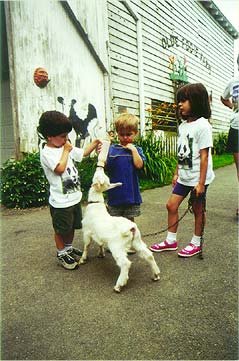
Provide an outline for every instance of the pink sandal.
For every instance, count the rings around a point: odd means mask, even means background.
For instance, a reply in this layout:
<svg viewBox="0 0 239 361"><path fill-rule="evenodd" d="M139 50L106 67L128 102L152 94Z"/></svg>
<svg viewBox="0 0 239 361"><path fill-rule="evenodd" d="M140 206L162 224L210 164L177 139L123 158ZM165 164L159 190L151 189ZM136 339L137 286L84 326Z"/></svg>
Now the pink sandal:
<svg viewBox="0 0 239 361"><path fill-rule="evenodd" d="M178 252L178 256L183 257L190 257L195 255L201 252L202 251L202 247L201 246L197 246L191 243L189 243L185 248Z"/></svg>
<svg viewBox="0 0 239 361"><path fill-rule="evenodd" d="M174 251L178 249L178 247L177 242L172 243L174 244L170 244L166 241L168 240L165 240L163 245L162 246L159 244L158 243L151 246L149 248L152 252L156 252L169 251Z"/></svg>

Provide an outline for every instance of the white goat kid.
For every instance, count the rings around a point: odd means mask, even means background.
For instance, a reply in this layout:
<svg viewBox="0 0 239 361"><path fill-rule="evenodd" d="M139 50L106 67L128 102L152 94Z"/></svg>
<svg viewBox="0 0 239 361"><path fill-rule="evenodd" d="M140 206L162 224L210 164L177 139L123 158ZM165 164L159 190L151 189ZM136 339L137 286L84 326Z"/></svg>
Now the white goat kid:
<svg viewBox="0 0 239 361"><path fill-rule="evenodd" d="M108 247L112 254L112 255L120 269L120 273L114 288L115 292L120 292L122 287L126 285L131 264L127 257L127 251L132 247L134 248L141 258L145 260L150 265L152 272L152 278L155 282L160 279L160 271L151 252L141 238L140 231L135 223L123 217L112 217L107 211L104 201L103 192L108 189L110 189L121 185L121 183L110 184L109 179L104 173L103 169L97 169L93 178L93 183L89 191L88 198L88 203L82 223L83 227L83 232L84 250L80 262L82 264L86 262L88 250L91 240L95 241L99 244L100 248L99 256L104 257L104 247Z"/></svg>

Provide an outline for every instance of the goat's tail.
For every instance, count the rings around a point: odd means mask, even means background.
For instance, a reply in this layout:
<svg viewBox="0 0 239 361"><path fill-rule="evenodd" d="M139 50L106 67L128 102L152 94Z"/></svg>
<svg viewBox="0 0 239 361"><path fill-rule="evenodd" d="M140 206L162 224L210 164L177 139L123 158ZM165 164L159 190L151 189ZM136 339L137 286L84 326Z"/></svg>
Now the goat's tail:
<svg viewBox="0 0 239 361"><path fill-rule="evenodd" d="M133 237L132 236L132 240L137 239L141 239L141 234L139 228L138 229L137 225L136 225L130 229L131 233Z"/></svg>
<svg viewBox="0 0 239 361"><path fill-rule="evenodd" d="M133 236L133 240L135 238L136 230L135 226L134 228L133 226L130 230Z"/></svg>
<svg viewBox="0 0 239 361"><path fill-rule="evenodd" d="M132 227L130 228L128 227L124 229L121 231L122 236L124 237L133 236L134 239L137 230L136 227Z"/></svg>

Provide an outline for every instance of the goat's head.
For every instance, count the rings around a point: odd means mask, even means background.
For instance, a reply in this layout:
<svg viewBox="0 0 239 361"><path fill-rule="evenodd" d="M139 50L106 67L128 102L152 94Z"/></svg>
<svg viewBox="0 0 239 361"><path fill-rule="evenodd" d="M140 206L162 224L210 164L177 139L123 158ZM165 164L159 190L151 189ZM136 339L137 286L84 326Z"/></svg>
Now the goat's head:
<svg viewBox="0 0 239 361"><path fill-rule="evenodd" d="M97 169L94 175L91 187L89 191L88 197L88 201L91 202L104 202L103 192L109 189L111 189L122 185L122 183L110 183L108 176L105 175L103 168L101 169Z"/></svg>
<svg viewBox="0 0 239 361"><path fill-rule="evenodd" d="M92 185L97 192L103 192L105 191L122 185L123 184L119 182L117 183L110 183L108 176L105 174L103 168L99 168L101 169L97 169L94 175Z"/></svg>

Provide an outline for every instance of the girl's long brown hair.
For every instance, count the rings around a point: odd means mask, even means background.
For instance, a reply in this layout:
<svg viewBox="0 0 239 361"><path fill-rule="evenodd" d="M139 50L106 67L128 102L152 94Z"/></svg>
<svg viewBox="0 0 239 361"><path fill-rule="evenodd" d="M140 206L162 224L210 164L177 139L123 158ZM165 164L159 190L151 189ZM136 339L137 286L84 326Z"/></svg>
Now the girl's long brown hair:
<svg viewBox="0 0 239 361"><path fill-rule="evenodd" d="M181 101L189 100L191 108L190 116L198 118L203 117L207 119L209 119L211 115L211 110L209 100L209 96L207 91L205 87L202 83L194 83L190 84L190 83L185 85L178 89L176 97L177 104Z"/></svg>

